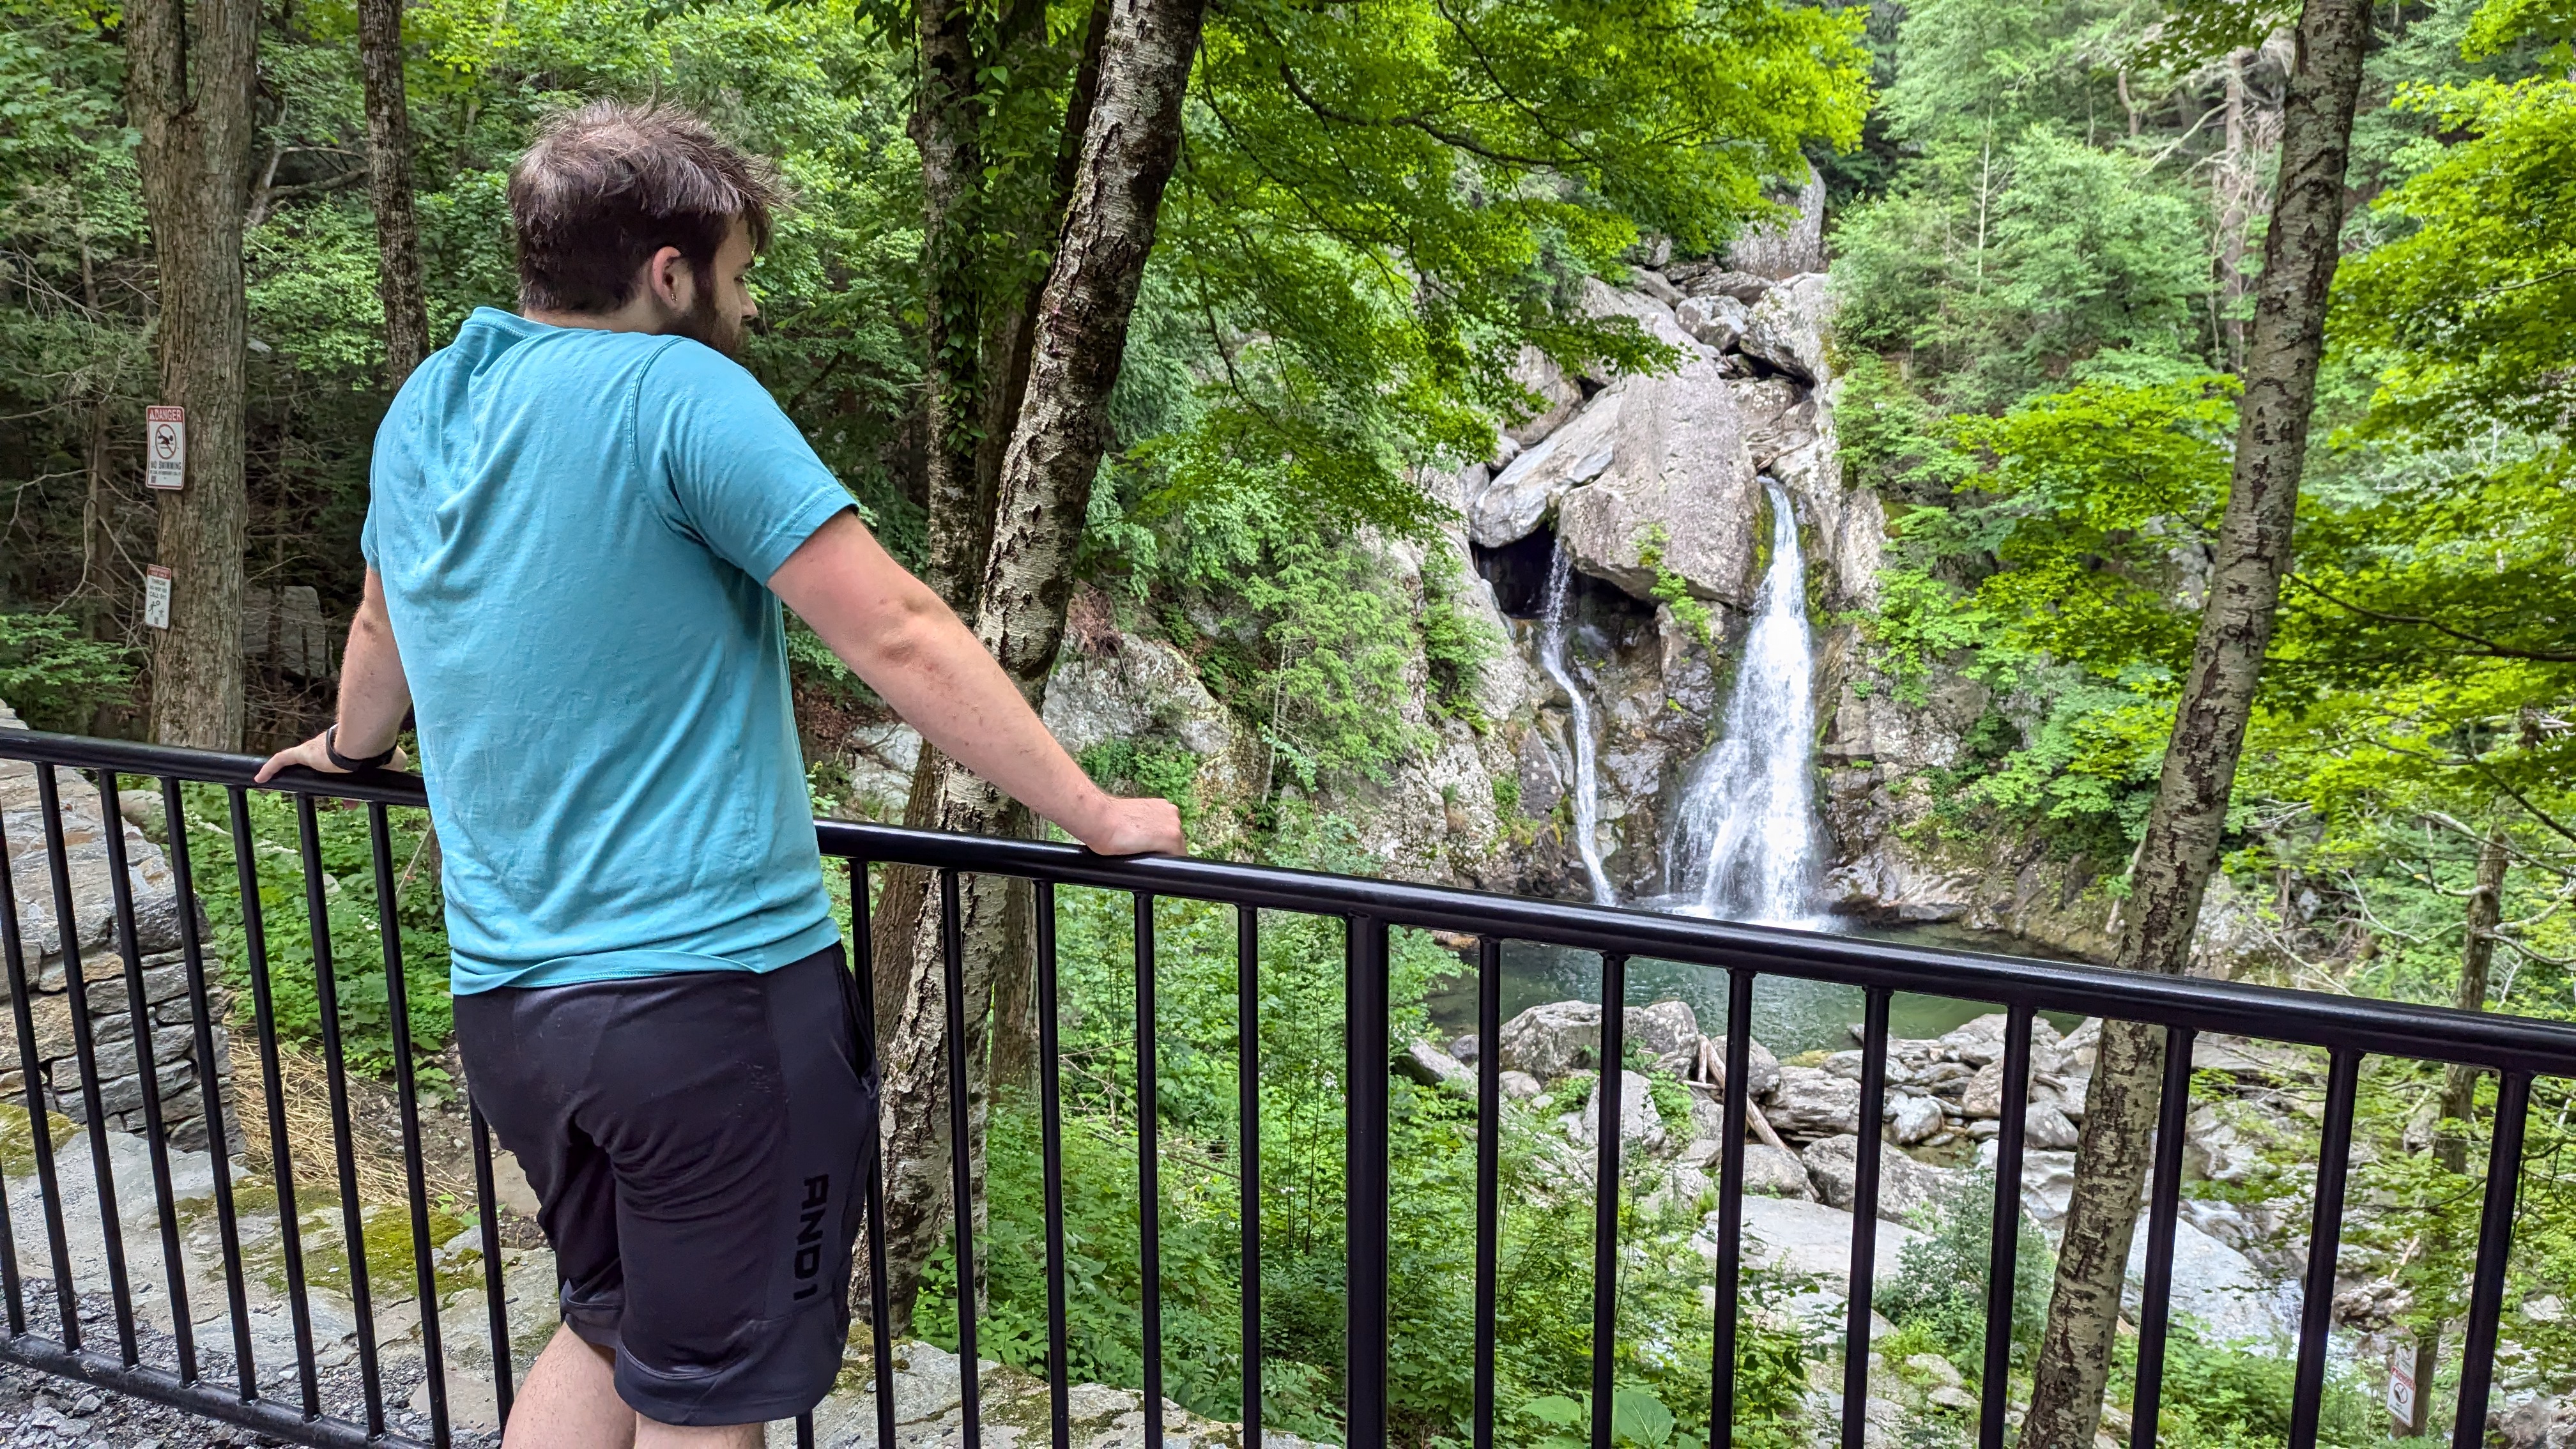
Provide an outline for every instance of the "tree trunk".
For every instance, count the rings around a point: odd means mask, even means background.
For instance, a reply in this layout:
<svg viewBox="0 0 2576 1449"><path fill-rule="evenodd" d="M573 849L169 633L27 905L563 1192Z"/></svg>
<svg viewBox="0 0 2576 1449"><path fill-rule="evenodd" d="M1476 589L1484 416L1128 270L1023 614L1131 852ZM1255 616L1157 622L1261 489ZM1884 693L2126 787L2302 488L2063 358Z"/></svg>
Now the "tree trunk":
<svg viewBox="0 0 2576 1449"><path fill-rule="evenodd" d="M1161 197L1177 158L1181 109L1206 0L1112 0L1095 106L1087 124L1067 215L1040 303L1026 399L1001 472L997 528L982 581L976 632L1033 706L1040 702L1063 632L1073 564L1094 477L1108 441L1106 405L1122 361L1130 317L1154 236ZM942 1229L950 1172L945 1099L944 987L935 890L916 908L899 1006L883 1033L889 1289L900 1323L908 1324L920 1273ZM965 1009L970 1059L983 1049L994 980L1007 938L1008 892L998 879L975 878L962 889ZM935 825L985 834L1025 831L1027 812L979 778L944 760L937 775ZM980 1086L970 1086L970 1152L979 1141L984 1102Z"/></svg>
<svg viewBox="0 0 2576 1449"><path fill-rule="evenodd" d="M2204 614L2133 877L2119 960L2131 969L2181 974L2186 967L2206 885L2214 870L2244 736L2288 563L2330 285L2338 257L2350 136L2369 18L2364 0L2306 0L2286 94L2278 187L2250 335L2234 468ZM2097 1429L2118 1318L2120 1294L2160 1095L2163 1031L2132 1023L2106 1022L2078 1145L2074 1191L2021 1441L2023 1449L2090 1449Z"/></svg>
<svg viewBox="0 0 2576 1449"><path fill-rule="evenodd" d="M158 496L158 560L173 572L169 628L154 642L151 722L153 737L162 743L229 750L239 747L245 721L239 633L247 517L245 476L246 306L241 243L250 172L259 7L251 0L139 0L125 12L128 116L139 133L138 170L159 273L158 344L161 400L187 409L186 488Z"/></svg>
<svg viewBox="0 0 2576 1449"><path fill-rule="evenodd" d="M983 319L975 280L977 205L984 162L979 140L984 118L974 43L975 5L968 0L918 0L916 43L920 68L912 133L921 159L924 191L925 366L928 560L924 580L962 615L971 616L990 529L990 509L978 495L975 462L982 387Z"/></svg>
<svg viewBox="0 0 2576 1449"><path fill-rule="evenodd" d="M2485 1010L2501 910L2501 894L2510 861L2504 827L2492 824L2481 844L2473 886L2467 902L2462 970L2455 994L2454 1007L2468 1012ZM2446 1065L2433 1146L2434 1159L2451 1174L2465 1174L2478 1071L2459 1064ZM2417 1385L2409 1427L2410 1435L2421 1436L2428 1428L2441 1327L2439 1318L2428 1318L2418 1331L2413 1382Z"/></svg>
<svg viewBox="0 0 2576 1449"><path fill-rule="evenodd" d="M402 30L403 0L358 0L358 35L368 132L368 185L379 245L379 294L386 324L386 385L389 394L396 391L429 350L411 167L412 136L408 120Z"/></svg>

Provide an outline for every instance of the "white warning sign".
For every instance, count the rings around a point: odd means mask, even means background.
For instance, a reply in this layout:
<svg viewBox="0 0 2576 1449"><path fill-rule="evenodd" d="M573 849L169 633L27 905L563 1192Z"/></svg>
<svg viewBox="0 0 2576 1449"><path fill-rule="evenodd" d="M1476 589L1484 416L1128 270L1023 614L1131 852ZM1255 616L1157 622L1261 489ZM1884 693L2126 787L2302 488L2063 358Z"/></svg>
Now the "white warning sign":
<svg viewBox="0 0 2576 1449"><path fill-rule="evenodd" d="M146 408L146 484L150 488L175 491L184 488L186 475L186 428L184 407L155 405Z"/></svg>
<svg viewBox="0 0 2576 1449"><path fill-rule="evenodd" d="M144 583L144 621L147 627L166 630L169 626L170 608L173 576L169 568L156 564L147 567Z"/></svg>

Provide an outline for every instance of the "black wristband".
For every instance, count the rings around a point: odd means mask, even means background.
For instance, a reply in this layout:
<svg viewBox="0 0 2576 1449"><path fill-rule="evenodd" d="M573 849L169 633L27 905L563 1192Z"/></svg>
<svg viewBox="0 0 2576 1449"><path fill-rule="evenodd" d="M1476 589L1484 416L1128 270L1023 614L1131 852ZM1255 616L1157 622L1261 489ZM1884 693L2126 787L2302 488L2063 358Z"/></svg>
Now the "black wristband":
<svg viewBox="0 0 2576 1449"><path fill-rule="evenodd" d="M390 762L396 751L392 746L377 754L362 758L345 757L336 749L337 723L326 730L323 740L326 756L334 767L343 771L356 772L380 768Z"/></svg>

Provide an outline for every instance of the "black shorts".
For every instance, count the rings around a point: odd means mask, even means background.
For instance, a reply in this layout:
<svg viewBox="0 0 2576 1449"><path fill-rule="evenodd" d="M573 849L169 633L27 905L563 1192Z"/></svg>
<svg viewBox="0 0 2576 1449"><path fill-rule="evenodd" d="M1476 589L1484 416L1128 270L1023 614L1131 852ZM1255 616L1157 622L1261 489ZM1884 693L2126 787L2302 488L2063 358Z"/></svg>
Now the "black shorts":
<svg viewBox="0 0 2576 1449"><path fill-rule="evenodd" d="M838 1374L847 1339L851 1248L861 1224L863 1150L878 1128L875 1064L862 1060L855 1028L856 990L839 945L772 972L709 971L547 988L501 989L455 998L455 1029L473 1099L525 1172L541 1203L540 1222L557 1256L563 1322L584 1339L614 1353L616 1390L640 1414L671 1425L720 1426L789 1418L818 1404Z"/></svg>

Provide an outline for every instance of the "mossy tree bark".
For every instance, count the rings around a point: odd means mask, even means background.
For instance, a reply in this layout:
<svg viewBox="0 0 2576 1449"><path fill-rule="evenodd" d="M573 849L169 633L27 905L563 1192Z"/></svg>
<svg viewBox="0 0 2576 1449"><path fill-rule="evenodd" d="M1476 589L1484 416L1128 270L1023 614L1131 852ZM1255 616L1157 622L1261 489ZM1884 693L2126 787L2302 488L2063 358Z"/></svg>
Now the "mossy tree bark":
<svg viewBox="0 0 2576 1449"><path fill-rule="evenodd" d="M161 401L186 409L186 487L158 495L158 560L173 574L169 624L153 644L151 729L159 742L231 751L242 742L245 709L240 640L247 516L245 469L246 307L242 241L250 188L259 7L249 0L138 0L124 11L128 116L138 134L137 164L159 278L157 323Z"/></svg>
<svg viewBox="0 0 2576 1449"><path fill-rule="evenodd" d="M1033 706L1039 704L1063 634L1073 561L1096 472L1109 440L1107 403L1123 359L1129 324L1180 142L1182 104L1198 45L1205 0L1110 0L1096 87L1058 242L1036 310L1026 396L1002 465L994 534L979 589L976 632ZM905 919L890 921L903 955L879 964L879 985L898 964L904 978L882 1033L889 1289L899 1325L908 1325L921 1271L948 1219L951 1169L946 1087L945 988L937 891L926 891ZM1008 954L1009 894L1000 880L975 878L962 883L965 1042L955 1044L974 1062L984 1055L995 980ZM988 835L1026 832L1026 810L959 765L938 762L931 824ZM969 1114L975 1219L981 1225L981 1127L987 1103L980 1072L971 1072Z"/></svg>
<svg viewBox="0 0 2576 1449"><path fill-rule="evenodd" d="M2351 130L2370 17L2363 0L2307 0L2300 16L2285 101L2278 178L2243 375L2244 392L2231 481L2203 618L2135 870L2118 960L2127 968L2179 975L2186 969L2206 885L2217 866L2228 804L2291 550L2295 505L2305 459L2329 290L2339 255ZM2020 1443L2024 1449L2091 1449L2098 1426L2117 1327L2122 1286L2157 1114L2163 1053L2162 1029L2106 1021L2078 1144L2073 1195Z"/></svg>

